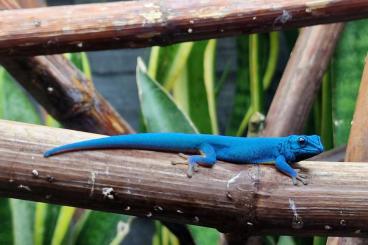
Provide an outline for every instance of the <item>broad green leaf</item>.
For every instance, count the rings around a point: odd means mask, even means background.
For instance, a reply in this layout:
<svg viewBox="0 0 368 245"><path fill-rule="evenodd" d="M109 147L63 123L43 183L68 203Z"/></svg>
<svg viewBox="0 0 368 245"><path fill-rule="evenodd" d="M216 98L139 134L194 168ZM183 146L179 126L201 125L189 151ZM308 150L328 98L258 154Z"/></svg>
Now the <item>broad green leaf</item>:
<svg viewBox="0 0 368 245"><path fill-rule="evenodd" d="M192 133L197 132L196 128L187 116L177 106L170 95L165 91L161 85L152 79L150 77L147 73L146 68L141 59L138 59L137 68L137 84L143 120L148 132L183 132Z"/></svg>
<svg viewBox="0 0 368 245"><path fill-rule="evenodd" d="M34 210L35 204L31 202L21 200L9 199L1 199L0 204L0 224L1 229L0 236L0 241L7 241L11 244L20 245L32 244L33 240ZM0 118L10 120L38 124L40 123L40 118L33 104L27 95L2 67L0 67ZM0 243L4 245L8 243Z"/></svg>
<svg viewBox="0 0 368 245"><path fill-rule="evenodd" d="M235 93L233 101L232 111L229 125L226 134L231 135L236 135L240 124L250 105L249 73L249 36L240 36L236 38L237 64L237 75L235 87ZM248 125L246 121L245 126ZM244 129L240 132L242 133Z"/></svg>
<svg viewBox="0 0 368 245"><path fill-rule="evenodd" d="M368 47L368 20L361 20L347 23L337 46L334 56L332 64L333 102L334 142L336 147L337 146L347 143L349 134L360 82L364 66L364 59L367 53Z"/></svg>
<svg viewBox="0 0 368 245"><path fill-rule="evenodd" d="M14 245L22 245L33 244L33 230L34 208L35 206L33 202L26 201L14 199L9 199L11 209L12 213L12 222L13 226L12 227L14 238Z"/></svg>
<svg viewBox="0 0 368 245"><path fill-rule="evenodd" d="M194 42L188 42L187 43L183 43L178 45L178 49L176 50L175 55L164 79L164 87L169 91L172 89L176 81L181 74L182 72L185 68L188 61L189 54L191 53Z"/></svg>
<svg viewBox="0 0 368 245"><path fill-rule="evenodd" d="M0 228L1 226L0 233L0 244L14 244L14 240L15 240L12 227L12 214L9 199L4 198L0 198Z"/></svg>
<svg viewBox="0 0 368 245"><path fill-rule="evenodd" d="M205 84L205 64L204 59L206 48L208 44L208 41L195 42L195 43L190 54L187 65L188 89L188 93L189 115L191 119L201 133L213 133L212 129L210 117L209 107L206 89Z"/></svg>
<svg viewBox="0 0 368 245"><path fill-rule="evenodd" d="M171 69L179 69L177 68L173 68L173 61L177 55L178 51L180 47L180 44L174 44L176 45L172 45L165 47L155 47L151 49L151 54L149 62L149 67L148 69L150 77L152 78L161 84L165 84L166 80Z"/></svg>
<svg viewBox="0 0 368 245"><path fill-rule="evenodd" d="M313 240L313 245L326 245L327 239L327 237L325 237L315 236Z"/></svg>
<svg viewBox="0 0 368 245"><path fill-rule="evenodd" d="M293 237L289 236L280 236L278 241L277 245L296 245L298 244L294 241Z"/></svg>
<svg viewBox="0 0 368 245"><path fill-rule="evenodd" d="M36 124L40 124L40 118L34 105L30 100L27 94L23 90L10 76L1 66L0 69L0 118L10 120L31 123Z"/></svg>
<svg viewBox="0 0 368 245"><path fill-rule="evenodd" d="M73 216L76 209L73 207L62 206L64 207L61 207L57 221L51 243L53 245L57 245L62 244L62 243L66 238L66 234L68 233Z"/></svg>
<svg viewBox="0 0 368 245"><path fill-rule="evenodd" d="M52 205L44 203L37 203L36 205L35 216L35 223L34 228L35 226L34 235L34 244L37 245L43 245L51 244L51 242L53 238L54 231L57 221L59 214L59 213L61 206L57 205Z"/></svg>
<svg viewBox="0 0 368 245"><path fill-rule="evenodd" d="M216 229L210 228L202 227L191 225L190 226L190 230L195 240L196 244L205 245L219 244L220 235L219 233Z"/></svg>
<svg viewBox="0 0 368 245"><path fill-rule="evenodd" d="M195 125L201 133L208 133L217 132L217 121L216 114L214 110L215 106L215 90L211 91L212 85L214 88L214 78L212 73L214 68L214 47L210 47L207 52L207 56L211 59L205 59L205 52L208 42L204 41L201 42L192 42L184 43L158 48L152 48L149 66L149 73L152 78L164 86L165 90L173 92L174 99L178 106L186 113L187 113ZM207 98L211 98L209 104ZM205 85L206 78L207 76L207 85ZM213 96L208 97L208 94ZM210 109L212 113L209 113Z"/></svg>
<svg viewBox="0 0 368 245"><path fill-rule="evenodd" d="M114 241L115 245L117 240L117 236L123 235L120 233L122 228L127 228L123 226L129 221L129 216L115 214L95 211L89 213L88 217L78 235L75 239L75 244L86 244L90 245L109 244Z"/></svg>

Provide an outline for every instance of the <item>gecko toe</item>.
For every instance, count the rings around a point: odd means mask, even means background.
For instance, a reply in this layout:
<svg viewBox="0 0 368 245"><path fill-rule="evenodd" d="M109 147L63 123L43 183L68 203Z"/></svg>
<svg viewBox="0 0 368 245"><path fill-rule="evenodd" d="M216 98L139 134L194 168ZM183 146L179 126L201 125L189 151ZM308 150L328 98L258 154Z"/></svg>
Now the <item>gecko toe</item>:
<svg viewBox="0 0 368 245"><path fill-rule="evenodd" d="M188 166L187 175L188 178L192 178L193 174L193 169L192 165L189 164Z"/></svg>
<svg viewBox="0 0 368 245"><path fill-rule="evenodd" d="M296 177L291 177L293 185L297 185L297 181Z"/></svg>
<svg viewBox="0 0 368 245"><path fill-rule="evenodd" d="M306 180L307 176L303 175L299 175L295 177L297 178L296 179L303 183L305 185L309 184L308 183L307 178Z"/></svg>
<svg viewBox="0 0 368 245"><path fill-rule="evenodd" d="M180 155L178 156L184 159L188 159L189 157L189 156L183 153L181 153L177 154Z"/></svg>
<svg viewBox="0 0 368 245"><path fill-rule="evenodd" d="M305 174L298 174L299 177L305 179L309 176Z"/></svg>
<svg viewBox="0 0 368 245"><path fill-rule="evenodd" d="M172 166L173 165L182 164L186 165L189 163L186 161L171 161Z"/></svg>

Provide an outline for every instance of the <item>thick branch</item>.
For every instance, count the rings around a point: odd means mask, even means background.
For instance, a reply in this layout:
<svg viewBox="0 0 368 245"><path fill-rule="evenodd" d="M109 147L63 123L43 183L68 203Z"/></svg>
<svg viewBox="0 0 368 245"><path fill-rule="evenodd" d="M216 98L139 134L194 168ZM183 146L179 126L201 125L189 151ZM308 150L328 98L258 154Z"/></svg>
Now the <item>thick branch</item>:
<svg viewBox="0 0 368 245"><path fill-rule="evenodd" d="M25 57L19 58L1 57L0 62L15 79L54 117L66 127L79 130L107 134L129 133L133 131L129 125L123 120L113 108L95 89L92 82L72 64L62 56L49 56ZM0 6L3 8L18 8L19 6L13 0L0 0Z"/></svg>
<svg viewBox="0 0 368 245"><path fill-rule="evenodd" d="M266 125L263 134L269 136L283 136L301 132L305 124L317 92L320 86L324 72L327 66L337 42L341 31L343 28L343 24L336 24L324 25L307 28L303 28L298 38L271 105L266 118Z"/></svg>
<svg viewBox="0 0 368 245"><path fill-rule="evenodd" d="M368 105L368 60L366 56L366 60L361 82L357 101L352 126L349 137L349 141L346 154L345 161L357 162L362 161L368 161L368 153L366 150L366 146L368 142L368 131L367 127L368 115L367 111ZM337 244L341 245L356 244L368 244L368 238L363 239L351 238L329 238L327 245L335 245Z"/></svg>
<svg viewBox="0 0 368 245"><path fill-rule="evenodd" d="M263 32L288 28L343 21L368 17L368 0L276 0L254 1L224 0L201 1L193 0L186 1L176 0L160 1L156 0L136 1L54 7L3 11L0 12L0 55L27 55L46 54L87 50L111 49L116 48L136 48L157 45L166 45L179 42L237 35L245 33Z"/></svg>
<svg viewBox="0 0 368 245"><path fill-rule="evenodd" d="M211 169L203 168L191 179L186 178L186 166L171 166L170 160L180 160L176 154L136 150L107 150L76 152L61 155L46 159L41 156L44 151L56 145L99 136L91 134L4 121L0 121L0 192L2 196L41 201L160 219L182 223L191 223L214 227L226 232L237 230L243 234L249 233L254 234L277 233L341 235L363 236L368 229L368 192L367 187L368 163L302 162L299 164L310 177L310 184L306 186L294 186L288 177L276 171L273 166L248 164L238 165L220 162Z"/></svg>
<svg viewBox="0 0 368 245"><path fill-rule="evenodd" d="M368 58L367 56L361 82L358 96L354 115L352 127L350 132L349 141L347 149L346 161L368 161L368 152L366 149L368 142L368 129L367 127L368 117Z"/></svg>

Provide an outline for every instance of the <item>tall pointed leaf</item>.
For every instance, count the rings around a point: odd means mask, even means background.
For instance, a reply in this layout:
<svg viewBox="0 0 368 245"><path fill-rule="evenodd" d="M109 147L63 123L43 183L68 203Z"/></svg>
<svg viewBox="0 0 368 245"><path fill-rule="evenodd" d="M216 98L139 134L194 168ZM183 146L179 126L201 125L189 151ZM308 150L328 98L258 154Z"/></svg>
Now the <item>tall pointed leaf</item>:
<svg viewBox="0 0 368 245"><path fill-rule="evenodd" d="M175 103L170 95L165 91L161 85L152 79L150 77L147 73L146 67L141 59L138 59L137 70L137 83L139 96L143 118L144 123L148 132L183 132L192 133L197 132L197 130L191 121Z"/></svg>
<svg viewBox="0 0 368 245"><path fill-rule="evenodd" d="M213 133L212 129L210 117L209 107L206 89L205 84L205 64L204 59L206 48L208 44L208 41L195 42L195 43L190 54L187 65L188 87L189 111L189 115L191 119L201 133Z"/></svg>
<svg viewBox="0 0 368 245"><path fill-rule="evenodd" d="M1 229L0 236L0 241L7 241L15 245L32 244L33 242L34 203L22 200L8 199L0 199L0 225ZM34 106L27 95L14 81L5 71L1 66L0 68L0 118L31 123L40 123L40 119ZM7 244L6 242L0 244Z"/></svg>

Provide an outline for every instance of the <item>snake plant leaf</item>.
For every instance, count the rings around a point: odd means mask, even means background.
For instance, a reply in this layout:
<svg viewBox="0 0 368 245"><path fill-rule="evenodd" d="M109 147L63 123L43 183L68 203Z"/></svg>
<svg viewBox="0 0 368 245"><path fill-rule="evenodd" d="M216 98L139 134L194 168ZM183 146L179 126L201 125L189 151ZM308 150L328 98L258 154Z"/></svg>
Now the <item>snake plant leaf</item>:
<svg viewBox="0 0 368 245"><path fill-rule="evenodd" d="M23 245L32 244L33 240L33 236L34 210L35 204L27 201L12 199L6 199L2 198L0 201L0 244L8 244ZM4 69L0 66L0 118L3 119L40 124L40 118L33 104L26 93L21 89Z"/></svg>
<svg viewBox="0 0 368 245"><path fill-rule="evenodd" d="M165 91L163 87L149 76L146 68L142 60L139 57L137 65L137 84L141 108L143 117L143 121L148 132L176 132L197 133L198 131L194 125L181 109L177 106L169 93Z"/></svg>

